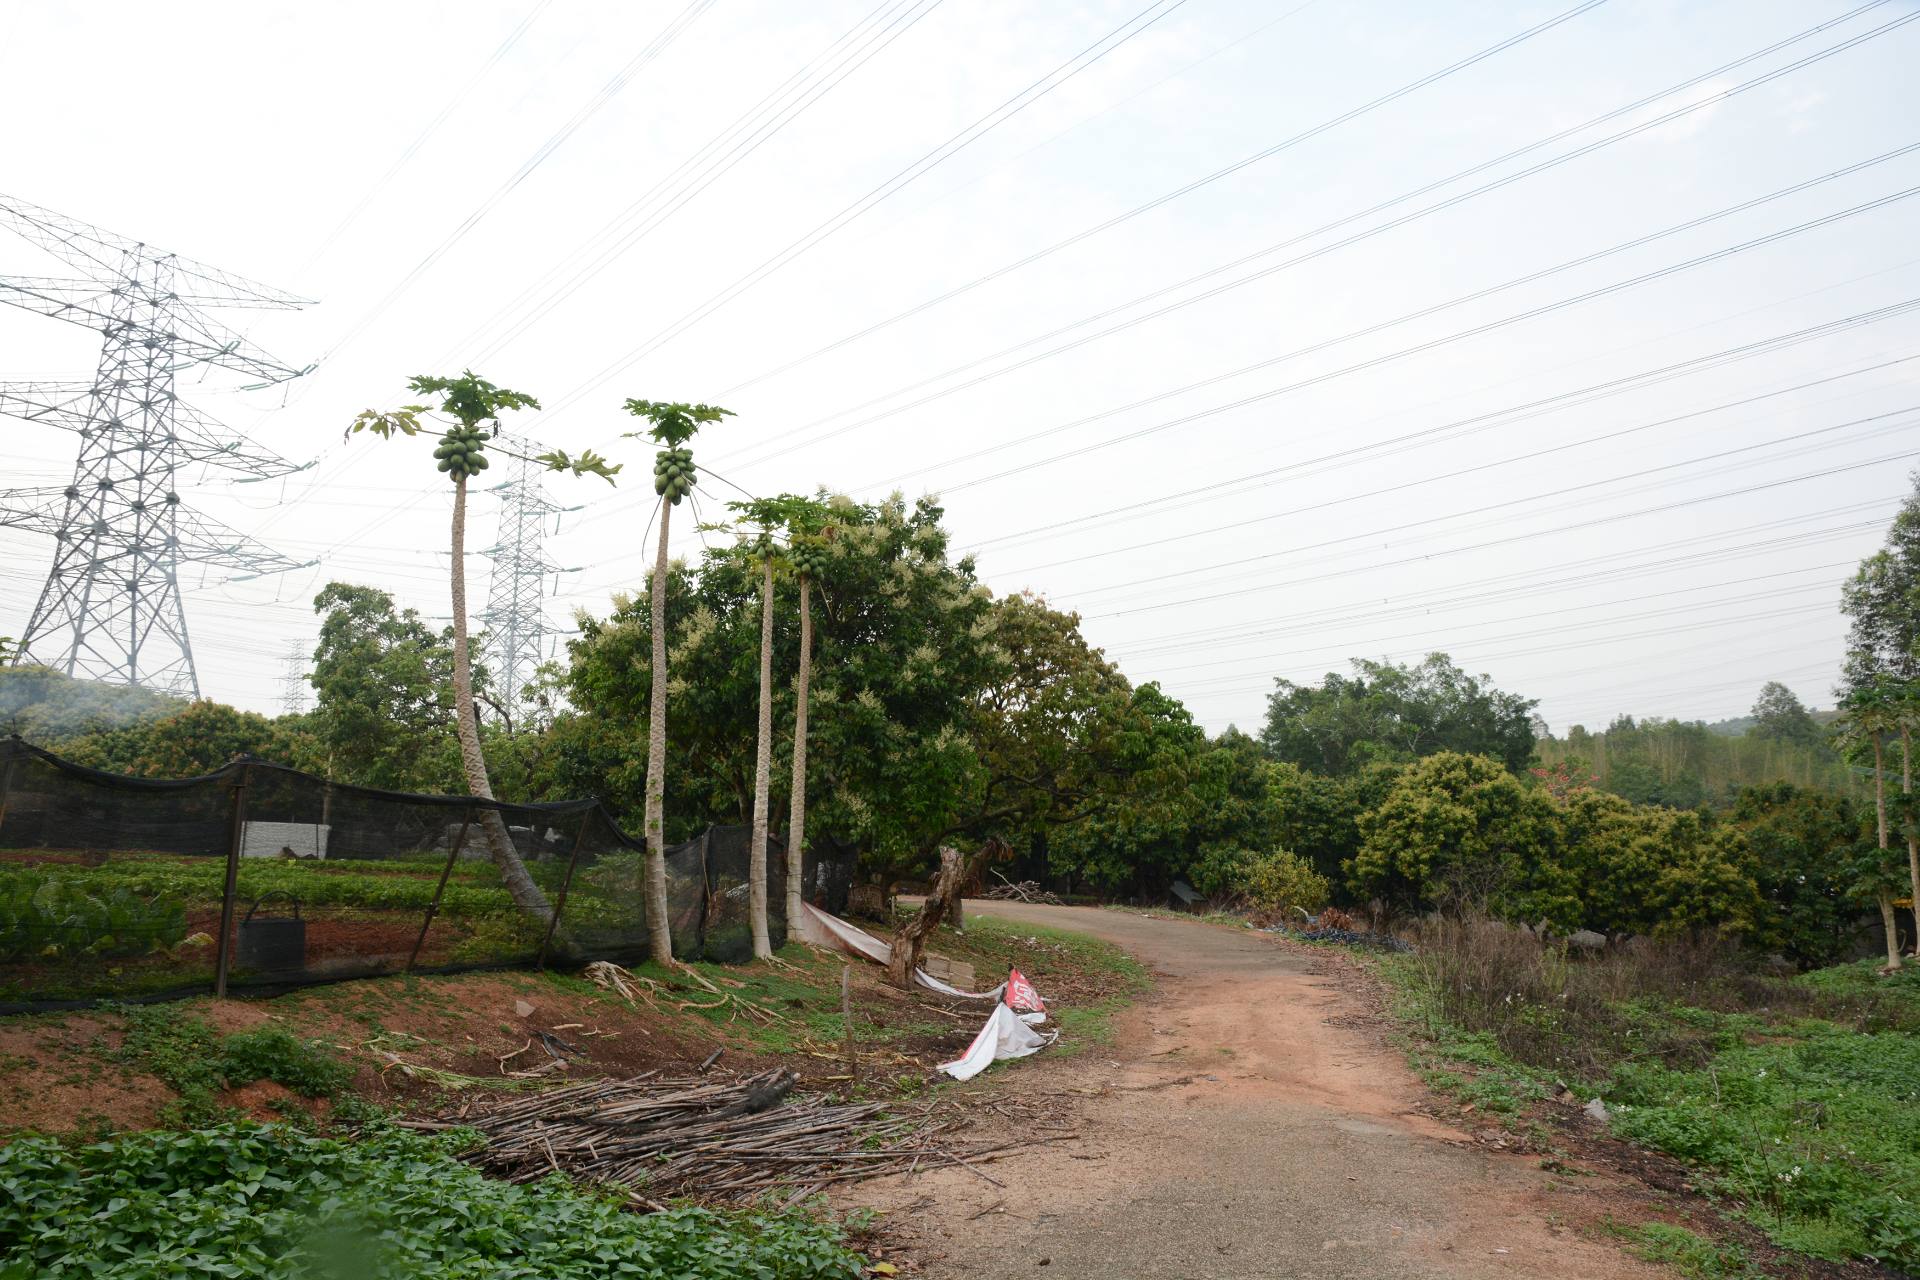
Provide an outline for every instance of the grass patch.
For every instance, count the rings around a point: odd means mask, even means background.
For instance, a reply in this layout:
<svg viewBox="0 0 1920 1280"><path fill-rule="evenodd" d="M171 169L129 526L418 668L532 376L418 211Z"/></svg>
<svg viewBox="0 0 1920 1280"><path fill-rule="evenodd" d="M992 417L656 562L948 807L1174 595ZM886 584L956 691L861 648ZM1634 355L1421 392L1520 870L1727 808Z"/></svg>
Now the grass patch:
<svg viewBox="0 0 1920 1280"><path fill-rule="evenodd" d="M1488 922L1467 921L1427 929L1417 955L1385 958L1379 969L1394 991L1393 1010L1419 1037L1410 1054L1431 1085L1486 1110L1513 1115L1560 1083L1608 1102L1615 1134L1694 1164L1701 1186L1784 1248L1829 1260L1871 1259L1909 1270L1920 1268L1920 1013L1920 972L1880 980L1870 964L1840 966L1790 979L1753 974L1736 953L1700 942L1655 943L1582 960Z"/></svg>
<svg viewBox="0 0 1920 1280"><path fill-rule="evenodd" d="M0 1280L215 1275L318 1280L396 1276L433 1280L486 1276L533 1276L561 1280L622 1276L709 1280L749 1275L766 1280L855 1280L864 1269L841 1224L798 1214L727 1213L685 1207L645 1216L628 1213L613 1197L573 1187L557 1176L530 1187L491 1180L456 1159L463 1138L375 1129L356 1143L317 1137L281 1126L225 1125L187 1133L153 1132L81 1147L42 1138L20 1139L0 1152Z"/></svg>
<svg viewBox="0 0 1920 1280"><path fill-rule="evenodd" d="M1722 1245L1684 1227L1654 1222L1632 1226L1614 1225L1613 1232L1629 1243L1632 1252L1644 1259L1669 1265L1689 1280L1766 1280L1765 1273L1753 1265L1743 1250L1736 1245Z"/></svg>

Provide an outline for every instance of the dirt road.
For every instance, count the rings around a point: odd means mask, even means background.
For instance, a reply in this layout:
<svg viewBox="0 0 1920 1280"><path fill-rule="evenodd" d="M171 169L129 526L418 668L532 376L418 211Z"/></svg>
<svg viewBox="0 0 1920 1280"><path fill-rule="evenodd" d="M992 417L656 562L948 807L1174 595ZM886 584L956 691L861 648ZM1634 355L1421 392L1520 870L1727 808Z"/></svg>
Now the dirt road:
<svg viewBox="0 0 1920 1280"><path fill-rule="evenodd" d="M1341 983L1312 973L1314 958L1250 932L1110 911L971 902L968 911L1086 932L1126 948L1156 971L1156 990L1122 1018L1115 1044L1002 1068L999 1086L1088 1090L1076 1125L1086 1137L989 1166L1001 1188L966 1170L950 1169L864 1186L857 1199L883 1209L914 1238L931 1275L943 1277L1222 1277L1615 1277L1663 1275L1585 1230L1603 1214L1610 1188L1605 1177L1564 1178L1541 1170L1538 1159L1489 1150L1417 1111L1424 1089Z"/></svg>

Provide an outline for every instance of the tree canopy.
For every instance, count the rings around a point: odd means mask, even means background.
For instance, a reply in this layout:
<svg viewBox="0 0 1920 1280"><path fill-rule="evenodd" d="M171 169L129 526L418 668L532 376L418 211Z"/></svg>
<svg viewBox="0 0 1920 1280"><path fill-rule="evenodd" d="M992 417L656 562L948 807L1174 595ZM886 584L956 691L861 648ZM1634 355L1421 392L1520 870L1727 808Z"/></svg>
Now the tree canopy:
<svg viewBox="0 0 1920 1280"><path fill-rule="evenodd" d="M1469 675L1444 654L1434 653L1415 666L1363 659L1352 660L1353 675L1327 674L1317 687L1277 679L1261 740L1274 757L1322 774L1343 775L1371 763L1410 761L1442 750L1491 756L1517 772L1533 758L1535 737L1532 714L1538 702L1496 689L1488 676Z"/></svg>

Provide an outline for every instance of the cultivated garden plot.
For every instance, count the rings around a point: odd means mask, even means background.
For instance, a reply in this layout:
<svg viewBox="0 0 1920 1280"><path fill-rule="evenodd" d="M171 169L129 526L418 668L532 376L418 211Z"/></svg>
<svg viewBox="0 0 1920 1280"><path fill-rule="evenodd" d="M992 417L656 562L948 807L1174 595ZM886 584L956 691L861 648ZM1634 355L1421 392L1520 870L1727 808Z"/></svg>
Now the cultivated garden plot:
<svg viewBox="0 0 1920 1280"><path fill-rule="evenodd" d="M196 780L133 779L86 769L16 742L0 746L6 800L0 811L0 1006L15 1009L77 1002L290 986L383 974L533 965L545 959L632 959L646 953L641 853L594 801L531 806L489 805L460 797L413 796L331 784L311 775L259 763L238 763ZM668 851L669 920L677 955L736 961L749 954L745 847L721 833ZM482 822L496 817L556 918L547 926L519 907L481 837ZM784 877L775 866L773 903L784 906ZM831 866L819 874L823 885L845 881Z"/></svg>

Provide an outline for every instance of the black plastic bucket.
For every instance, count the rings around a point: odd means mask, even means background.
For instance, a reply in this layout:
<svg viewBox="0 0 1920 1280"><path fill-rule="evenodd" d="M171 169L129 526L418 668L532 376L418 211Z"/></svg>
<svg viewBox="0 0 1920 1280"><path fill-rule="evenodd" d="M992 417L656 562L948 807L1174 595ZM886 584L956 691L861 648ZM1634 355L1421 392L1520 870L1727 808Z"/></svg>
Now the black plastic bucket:
<svg viewBox="0 0 1920 1280"><path fill-rule="evenodd" d="M277 972L298 971L305 967L305 921L301 918L299 901L286 891L272 891L256 899L239 925L237 933L237 968L259 972ZM274 897L285 897L293 907L291 916L256 916L261 904Z"/></svg>

